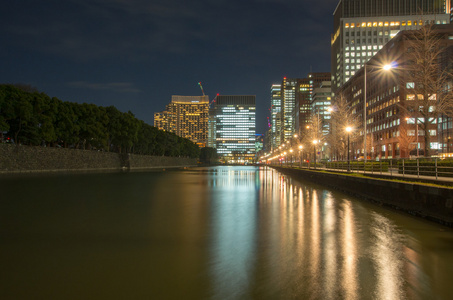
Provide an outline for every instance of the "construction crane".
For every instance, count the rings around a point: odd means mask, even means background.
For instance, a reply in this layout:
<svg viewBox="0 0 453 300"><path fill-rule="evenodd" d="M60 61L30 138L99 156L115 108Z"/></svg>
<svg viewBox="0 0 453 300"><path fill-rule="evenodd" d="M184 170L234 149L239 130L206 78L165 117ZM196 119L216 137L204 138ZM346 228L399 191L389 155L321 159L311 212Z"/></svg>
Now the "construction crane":
<svg viewBox="0 0 453 300"><path fill-rule="evenodd" d="M209 107L211 107L211 106L215 101L216 103L216 100L219 95L219 92L214 99L210 102Z"/></svg>
<svg viewBox="0 0 453 300"><path fill-rule="evenodd" d="M205 95L201 82L198 82L198 84L202 92L203 96L205 96Z"/></svg>

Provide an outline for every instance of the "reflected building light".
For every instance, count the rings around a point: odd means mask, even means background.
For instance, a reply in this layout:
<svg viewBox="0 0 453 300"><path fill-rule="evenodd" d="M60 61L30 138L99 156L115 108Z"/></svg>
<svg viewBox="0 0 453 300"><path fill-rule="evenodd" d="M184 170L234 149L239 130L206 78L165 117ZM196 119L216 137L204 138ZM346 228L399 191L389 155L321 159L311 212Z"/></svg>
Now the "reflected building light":
<svg viewBox="0 0 453 300"><path fill-rule="evenodd" d="M324 215L324 221L323 232L327 233L327 236L325 238L325 247L323 244L323 248L325 253L324 257L325 263L325 273L324 278L326 278L326 282L325 291L327 299L335 299L337 295L337 290L338 280L342 276L338 276L337 255L337 251L338 247L337 242L337 235L332 233L338 232L338 228L336 228L336 222L335 222L338 218L336 211L333 206L333 201L331 193L323 193L323 197L322 199Z"/></svg>
<svg viewBox="0 0 453 300"><path fill-rule="evenodd" d="M350 202L344 202L342 207L343 209L343 236L341 248L343 251L343 265L341 269L342 286L345 292L345 299L358 299L358 288L357 265L358 256L357 255L357 238L354 233L359 229L355 227L354 214Z"/></svg>
<svg viewBox="0 0 453 300"><path fill-rule="evenodd" d="M311 288L313 288L318 291L321 290L320 283L317 279L322 277L321 252L321 229L319 209L319 201L316 189L312 189L311 200L311 223L310 246L309 252L310 254L310 270L311 278L309 283Z"/></svg>
<svg viewBox="0 0 453 300"><path fill-rule="evenodd" d="M377 277L377 285L376 294L379 299L399 299L403 293L402 289L404 285L402 273L403 259L401 256L401 250L402 246L399 234L394 225L390 223L390 220L381 215L375 213L373 216L373 221L371 225L371 233L373 236L373 241L377 244L372 248L379 249L379 251L374 251L372 254Z"/></svg>

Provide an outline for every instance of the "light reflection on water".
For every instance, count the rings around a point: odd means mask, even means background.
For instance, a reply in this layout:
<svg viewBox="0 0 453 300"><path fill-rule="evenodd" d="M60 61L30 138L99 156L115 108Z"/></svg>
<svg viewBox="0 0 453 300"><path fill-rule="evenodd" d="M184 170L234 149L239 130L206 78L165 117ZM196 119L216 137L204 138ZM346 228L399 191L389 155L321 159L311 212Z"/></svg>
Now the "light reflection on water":
<svg viewBox="0 0 453 300"><path fill-rule="evenodd" d="M449 229L399 214L315 185L299 182L271 169L251 167L217 167L164 172L88 175L20 179L0 179L0 266L0 299L286 299L453 299L451 280L453 276L453 232Z"/></svg>

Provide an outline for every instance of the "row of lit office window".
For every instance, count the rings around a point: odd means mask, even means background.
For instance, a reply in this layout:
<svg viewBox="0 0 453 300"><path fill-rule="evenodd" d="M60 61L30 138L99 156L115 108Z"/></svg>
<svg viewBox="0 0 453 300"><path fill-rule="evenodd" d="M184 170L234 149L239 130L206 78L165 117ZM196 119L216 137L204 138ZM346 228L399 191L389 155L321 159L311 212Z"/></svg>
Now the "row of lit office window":
<svg viewBox="0 0 453 300"><path fill-rule="evenodd" d="M346 23L344 24L344 28L360 28L379 27L400 26L410 26L414 25L415 26L420 25L420 26L424 24L422 20L407 20L403 21L378 21L368 22ZM429 21L429 20L425 22L426 23L446 24L446 20L438 20L434 21L434 20Z"/></svg>

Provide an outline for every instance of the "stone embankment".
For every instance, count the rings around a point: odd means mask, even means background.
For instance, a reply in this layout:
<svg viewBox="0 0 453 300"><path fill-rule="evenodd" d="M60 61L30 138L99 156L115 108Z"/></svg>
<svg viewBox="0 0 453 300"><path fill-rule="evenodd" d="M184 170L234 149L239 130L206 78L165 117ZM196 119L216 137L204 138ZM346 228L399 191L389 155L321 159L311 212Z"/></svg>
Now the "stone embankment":
<svg viewBox="0 0 453 300"><path fill-rule="evenodd" d="M428 185L417 183L387 180L375 178L352 176L348 174L299 169L294 169L278 167L274 168L297 179L306 180L325 186L383 205L387 206L446 225L453 228L453 188Z"/></svg>
<svg viewBox="0 0 453 300"><path fill-rule="evenodd" d="M113 153L89 150L82 150L58 148L23 146L17 146L9 144L0 144L0 174L35 173L46 172L44 173L57 172L110 172L130 170L143 170L157 168L184 167L197 165L197 159L174 157L152 156Z"/></svg>

